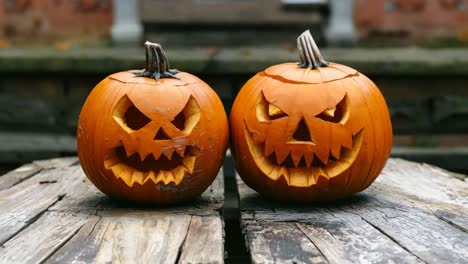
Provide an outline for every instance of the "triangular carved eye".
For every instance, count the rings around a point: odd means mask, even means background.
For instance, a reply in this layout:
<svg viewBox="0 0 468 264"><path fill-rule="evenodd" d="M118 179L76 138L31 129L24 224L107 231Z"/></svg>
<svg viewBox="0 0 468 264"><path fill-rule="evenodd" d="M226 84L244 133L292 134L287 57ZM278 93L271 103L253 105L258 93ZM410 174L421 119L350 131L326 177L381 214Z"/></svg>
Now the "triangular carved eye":
<svg viewBox="0 0 468 264"><path fill-rule="evenodd" d="M257 101L256 112L257 119L261 122L267 122L288 116L288 114L287 114L277 106L267 101L262 91L262 94L258 102Z"/></svg>
<svg viewBox="0 0 468 264"><path fill-rule="evenodd" d="M191 133L200 120L201 111L198 102L191 95L185 106L183 110L177 114L171 122L176 128L180 130L187 135Z"/></svg>
<svg viewBox="0 0 468 264"><path fill-rule="evenodd" d="M270 120L274 120L287 116L287 114L285 113L278 107L277 106L270 103L269 105L269 109L268 111Z"/></svg>
<svg viewBox="0 0 468 264"><path fill-rule="evenodd" d="M124 129L128 132L133 132L142 128L152 120L149 118L138 109L128 97L129 96L125 95L119 101L115 107L113 111L113 116L115 121Z"/></svg>
<svg viewBox="0 0 468 264"><path fill-rule="evenodd" d="M349 117L349 104L348 99L346 94L341 101L335 106L331 108L325 109L323 112L316 116L316 117L328 122L344 124L347 120Z"/></svg>

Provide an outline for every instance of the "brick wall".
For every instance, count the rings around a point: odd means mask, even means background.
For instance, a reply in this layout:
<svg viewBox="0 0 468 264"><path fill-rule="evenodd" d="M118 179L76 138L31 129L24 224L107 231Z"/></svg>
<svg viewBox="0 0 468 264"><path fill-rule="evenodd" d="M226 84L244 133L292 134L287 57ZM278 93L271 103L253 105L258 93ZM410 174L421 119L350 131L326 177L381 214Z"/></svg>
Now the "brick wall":
<svg viewBox="0 0 468 264"><path fill-rule="evenodd" d="M454 38L461 42L468 42L468 0L355 0L355 23L361 38L372 37L382 34L387 36L392 34L405 44L420 40L426 40L432 38Z"/></svg>
<svg viewBox="0 0 468 264"><path fill-rule="evenodd" d="M13 44L33 46L38 44L49 43L56 41L73 40L77 39L82 40L92 40L101 39L109 34L109 29L112 23L112 0L0 0L0 38Z"/></svg>
<svg viewBox="0 0 468 264"><path fill-rule="evenodd" d="M48 44L60 41L102 42L107 39L112 21L112 0L0 0L0 47L7 45L26 45L31 46ZM304 8L290 10L282 5L279 0L231 1L212 0L204 2L192 0L174 0L168 1L140 0L142 22L157 26L146 27L146 31L152 31L164 40L164 30L171 23L175 25L199 23L205 24L214 23L220 26L227 22L237 24L253 23L253 33L241 36L240 41L256 44L255 40L269 34L275 36L280 35L275 31L257 35L255 32L264 30L265 24L299 26L298 32L306 27L324 26L325 19L319 13L323 15L326 8L311 10ZM355 24L361 39L394 37L396 41L388 45L410 44L433 38L450 38L463 43L468 43L468 0L355 0ZM182 40L187 41L208 35L213 29L207 33L200 27L190 28L184 32L184 27L179 27L179 35L169 34L167 38L179 41L181 37L192 33L195 29L203 33ZM220 43L232 41L229 37L235 33L231 27ZM261 23L264 28L255 28L255 23ZM221 33L217 30L213 33L220 39ZM163 27L157 27L162 23Z"/></svg>

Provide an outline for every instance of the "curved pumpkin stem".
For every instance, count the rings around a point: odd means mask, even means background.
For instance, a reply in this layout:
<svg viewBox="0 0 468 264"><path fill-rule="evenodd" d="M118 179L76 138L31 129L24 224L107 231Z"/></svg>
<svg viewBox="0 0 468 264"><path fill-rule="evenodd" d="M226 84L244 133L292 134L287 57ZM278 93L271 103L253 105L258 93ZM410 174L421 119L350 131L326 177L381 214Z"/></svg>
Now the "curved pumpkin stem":
<svg viewBox="0 0 468 264"><path fill-rule="evenodd" d="M327 67L329 64L329 62L325 61L321 54L319 49L314 40L309 30L304 31L297 39L297 46L299 50L301 62L297 65L304 68L310 67L308 68L315 69L321 67Z"/></svg>
<svg viewBox="0 0 468 264"><path fill-rule="evenodd" d="M146 67L144 72L133 73L138 77L144 77L153 78L157 80L161 78L173 78L180 79L175 76L178 72L177 70L173 69L169 69L169 63L164 51L163 50L161 45L157 43L154 43L147 41L144 43L146 52Z"/></svg>

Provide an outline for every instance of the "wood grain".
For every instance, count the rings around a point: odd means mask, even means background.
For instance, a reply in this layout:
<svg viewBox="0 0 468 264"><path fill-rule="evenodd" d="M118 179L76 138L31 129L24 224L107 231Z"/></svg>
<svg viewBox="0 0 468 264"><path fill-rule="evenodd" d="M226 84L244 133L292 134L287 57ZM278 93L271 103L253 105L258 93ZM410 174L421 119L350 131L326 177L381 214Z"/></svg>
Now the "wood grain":
<svg viewBox="0 0 468 264"><path fill-rule="evenodd" d="M77 163L78 159L75 157L68 157L66 158L56 158L48 160L43 160L35 161L31 163L25 164L12 171L11 171L0 177L0 190L3 190L9 188L34 175L42 170L46 169L61 168L69 166Z"/></svg>
<svg viewBox="0 0 468 264"><path fill-rule="evenodd" d="M11 188L0 191L0 244L4 243L8 239L24 227L35 221L36 218L54 204L64 197L66 193L63 191L59 182L63 180L63 174L69 174L71 178L76 172L78 168L74 167L61 170L45 170L26 180L16 185Z"/></svg>
<svg viewBox="0 0 468 264"><path fill-rule="evenodd" d="M33 163L28 163L30 164L25 164L19 167L14 170L9 172L2 176L0 176L0 190L3 190L9 188L22 181L30 177L39 172L42 168L38 165Z"/></svg>
<svg viewBox="0 0 468 264"><path fill-rule="evenodd" d="M196 216L192 216L188 232L181 253L178 263L223 263L224 255L224 236L222 220L218 217L210 216L204 217Z"/></svg>
<svg viewBox="0 0 468 264"><path fill-rule="evenodd" d="M294 205L266 200L257 194L238 179L242 228L246 235L252 261L262 263L314 263L309 260L317 256L326 263L465 263L468 258L468 236L465 226L468 216L467 200L468 196L468 185L444 170L425 164L418 164L397 159L391 159L381 175L371 188L346 200L326 204ZM308 241L318 250L309 252L303 250L304 246L296 241ZM289 245L297 245L291 249L286 246L278 247L279 242ZM295 256L305 256L295 260ZM294 257L289 252L296 252Z"/></svg>
<svg viewBox="0 0 468 264"><path fill-rule="evenodd" d="M49 263L154 263L175 263L180 249L184 241L190 222L191 217L186 215L139 214L134 215L114 216L109 216L103 217L96 223L91 223L83 228L75 237L48 260Z"/></svg>
<svg viewBox="0 0 468 264"><path fill-rule="evenodd" d="M289 222L283 222L273 223L252 221L245 227L247 231L247 241L250 246L251 258L253 263L328 263L327 260L313 243L296 227L295 223Z"/></svg>
<svg viewBox="0 0 468 264"><path fill-rule="evenodd" d="M175 263L224 263L224 243L223 222L220 215L223 205L224 187L222 169L215 181L199 198L192 202L171 207L151 207L112 200L97 190L84 175L75 158L66 158L33 162L22 169L6 175L11 179L19 179L14 174L23 170L31 174L15 184L5 185L5 189L0 192L0 263L22 262L35 263Z"/></svg>
<svg viewBox="0 0 468 264"><path fill-rule="evenodd" d="M51 212L47 213L38 220L29 226L12 239L0 247L0 263L41 263L49 257L53 252L67 241L71 237L72 237L79 228L86 223L90 216L81 214Z"/></svg>

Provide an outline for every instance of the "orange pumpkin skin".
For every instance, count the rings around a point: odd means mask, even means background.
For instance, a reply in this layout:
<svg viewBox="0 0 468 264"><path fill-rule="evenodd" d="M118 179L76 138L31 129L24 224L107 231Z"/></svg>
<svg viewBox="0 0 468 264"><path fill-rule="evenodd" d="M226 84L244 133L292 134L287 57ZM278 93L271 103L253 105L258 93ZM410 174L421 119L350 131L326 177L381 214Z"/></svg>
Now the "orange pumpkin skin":
<svg viewBox="0 0 468 264"><path fill-rule="evenodd" d="M392 143L392 130L389 113L384 99L376 85L364 75L346 66L333 63L327 66L314 69L300 67L295 63L288 63L270 67L254 76L244 85L236 98L230 115L231 147L237 169L242 179L249 187L270 198L305 202L325 200L334 200L349 196L366 188L374 181L383 168L390 154Z"/></svg>
<svg viewBox="0 0 468 264"><path fill-rule="evenodd" d="M108 195L115 198L148 203L169 204L189 200L201 194L212 182L220 169L228 143L228 123L222 103L213 90L205 83L195 76L182 72L177 73L176 78L163 78L159 80L143 77L135 77L134 72L128 71L110 75L99 83L89 95L81 111L78 124L77 139L79 158L84 172L97 188Z"/></svg>

